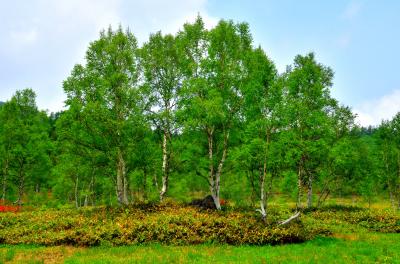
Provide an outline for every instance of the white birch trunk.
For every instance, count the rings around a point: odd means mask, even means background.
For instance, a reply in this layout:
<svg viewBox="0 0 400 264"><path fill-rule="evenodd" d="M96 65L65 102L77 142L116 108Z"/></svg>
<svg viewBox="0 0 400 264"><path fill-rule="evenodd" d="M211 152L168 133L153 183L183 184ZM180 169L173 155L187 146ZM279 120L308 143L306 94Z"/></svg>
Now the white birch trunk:
<svg viewBox="0 0 400 264"><path fill-rule="evenodd" d="M168 153L167 144L168 138L167 131L165 128L163 136L162 150L163 152L162 173L162 185L160 193L160 201L162 201L168 189L168 174L169 170L168 161Z"/></svg>

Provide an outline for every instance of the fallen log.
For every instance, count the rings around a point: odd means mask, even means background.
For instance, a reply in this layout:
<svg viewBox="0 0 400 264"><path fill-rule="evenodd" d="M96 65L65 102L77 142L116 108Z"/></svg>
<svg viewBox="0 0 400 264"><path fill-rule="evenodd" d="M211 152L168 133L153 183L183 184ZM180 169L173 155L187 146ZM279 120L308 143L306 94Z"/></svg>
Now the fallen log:
<svg viewBox="0 0 400 264"><path fill-rule="evenodd" d="M288 224L299 217L300 216L300 212L298 212L296 213L289 218L285 220L278 222L278 225L284 225Z"/></svg>

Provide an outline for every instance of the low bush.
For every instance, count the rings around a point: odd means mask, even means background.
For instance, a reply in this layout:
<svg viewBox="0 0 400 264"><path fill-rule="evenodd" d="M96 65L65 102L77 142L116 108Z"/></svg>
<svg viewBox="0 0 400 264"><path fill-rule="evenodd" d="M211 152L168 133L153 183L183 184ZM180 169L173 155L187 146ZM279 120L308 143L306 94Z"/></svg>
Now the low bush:
<svg viewBox="0 0 400 264"><path fill-rule="evenodd" d="M64 210L50 210L0 214L0 243L11 244L27 244L56 245L67 244L83 246L106 245L129 245L145 243L156 243L178 245L208 243L223 243L235 245L247 244L254 245L275 244L301 242L311 239L318 234L327 233L327 229L309 229L302 225L301 221L294 222L287 226L282 227L275 225L266 225L252 214L248 214L241 212L220 212L204 210L186 206L170 205L143 204L124 208L114 208L100 207L77 210L70 209Z"/></svg>
<svg viewBox="0 0 400 264"><path fill-rule="evenodd" d="M320 220L324 222L335 221L343 221L347 223L359 226L375 232L390 233L400 233L400 215L386 210L373 210L358 208L351 207L335 210L321 210L310 212L309 214L312 218Z"/></svg>

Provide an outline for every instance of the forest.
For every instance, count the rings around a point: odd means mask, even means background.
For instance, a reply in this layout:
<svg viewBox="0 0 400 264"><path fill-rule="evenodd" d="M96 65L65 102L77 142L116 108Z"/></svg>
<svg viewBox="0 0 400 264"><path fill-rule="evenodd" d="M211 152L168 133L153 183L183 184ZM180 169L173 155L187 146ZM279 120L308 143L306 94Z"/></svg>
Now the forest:
<svg viewBox="0 0 400 264"><path fill-rule="evenodd" d="M153 33L141 46L130 29L120 28L103 30L97 39L89 44L83 64L76 64L62 84L66 97L65 110L52 114L37 108L35 91L29 88L16 91L13 97L0 105L0 162L1 200L6 204L30 208L61 208L74 211L86 208L107 208L118 211L139 204L157 208L172 203L180 210L189 204L203 203L208 199L207 209L214 209L210 214L219 217L219 211L240 210L228 208L246 208L258 224L263 222L284 224L299 216L300 212L325 212L324 206L331 199L341 198L352 200L352 206L370 205L377 201L387 201L393 213L400 209L400 113L376 127L360 127L355 120L356 116L348 106L343 105L330 95L334 80L334 70L317 61L314 53L296 56L284 72L279 73L274 63L260 46L255 48L248 24L222 20L210 31L205 28L202 18L198 17L194 23L187 23L175 34ZM278 198L293 206L284 219L275 219L274 213L279 209L269 205ZM274 243L256 240L255 244ZM14 243L3 236L3 242ZM395 221L396 232L400 230Z"/></svg>
<svg viewBox="0 0 400 264"><path fill-rule="evenodd" d="M332 195L343 196L358 195L370 202L379 197L389 198L394 209L400 207L400 114L376 127L363 128L356 125L351 110L330 96L333 79L333 70L316 61L314 54L298 55L284 73L279 74L274 64L260 47L254 48L248 24L222 20L214 29L207 31L200 17L192 24L185 24L183 30L174 35L151 34L149 40L139 47L133 34L120 28L101 32L99 39L91 42L86 53L85 65L75 65L70 75L62 84L68 98L65 102L67 110L49 114L36 108L35 91L30 89L20 90L0 108L0 130L1 199L18 203L72 203L77 207L102 204L127 204L136 200L162 200L166 197L186 201L201 195L210 194L217 209L221 209L221 199L232 201L236 204L260 204L261 214L266 215L269 196L285 194L291 196L299 206L319 206Z"/></svg>

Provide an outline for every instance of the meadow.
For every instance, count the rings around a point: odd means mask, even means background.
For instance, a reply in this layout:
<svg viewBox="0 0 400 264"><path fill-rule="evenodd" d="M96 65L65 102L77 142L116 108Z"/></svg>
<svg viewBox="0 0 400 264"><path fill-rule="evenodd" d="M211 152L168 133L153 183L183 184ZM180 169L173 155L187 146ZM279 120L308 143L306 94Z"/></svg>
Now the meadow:
<svg viewBox="0 0 400 264"><path fill-rule="evenodd" d="M277 220L291 213L284 205L276 202L271 205L271 214L269 222L265 224L258 220L258 215L242 208L227 208L221 212L200 209L173 203L167 203L163 205L137 205L122 209L99 207L81 210L65 209L54 209L32 210L16 213L0 213L0 241L0 263L234 263L400 263L400 214L389 209L384 202L374 203L368 208L363 202L354 207L354 200L336 199L320 209L305 210L298 221L281 228L276 225ZM163 232L163 226L167 226L168 232ZM140 228L137 220L141 221Z"/></svg>

